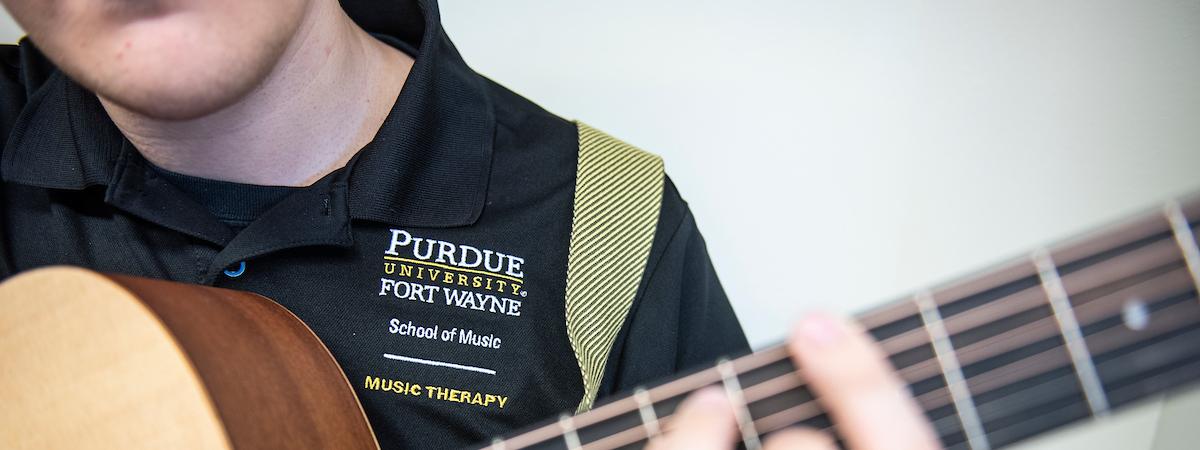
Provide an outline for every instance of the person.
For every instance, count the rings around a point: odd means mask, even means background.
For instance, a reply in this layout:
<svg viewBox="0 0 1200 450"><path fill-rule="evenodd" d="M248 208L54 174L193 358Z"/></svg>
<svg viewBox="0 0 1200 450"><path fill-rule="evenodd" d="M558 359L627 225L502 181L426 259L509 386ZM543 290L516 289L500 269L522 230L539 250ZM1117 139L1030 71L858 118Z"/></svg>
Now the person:
<svg viewBox="0 0 1200 450"><path fill-rule="evenodd" d="M0 50L0 131L6 139L0 158L0 278L38 267L60 264L258 292L286 306L314 330L345 371L383 448L448 448L469 445L580 405L587 396L563 315L580 133L577 125L553 115L469 69L442 30L435 1L344 0L206 1L2 0L29 38ZM633 300L608 353L597 395L617 394L748 349L746 340L719 283L687 204L666 178L644 269ZM887 372L870 365L871 381Z"/></svg>

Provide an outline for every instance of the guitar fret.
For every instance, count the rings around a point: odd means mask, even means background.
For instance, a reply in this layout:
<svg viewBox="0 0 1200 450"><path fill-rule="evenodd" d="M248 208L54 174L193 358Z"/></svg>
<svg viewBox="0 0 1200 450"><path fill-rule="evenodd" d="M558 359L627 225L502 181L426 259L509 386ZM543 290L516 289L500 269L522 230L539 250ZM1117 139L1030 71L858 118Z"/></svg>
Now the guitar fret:
<svg viewBox="0 0 1200 450"><path fill-rule="evenodd" d="M984 429L960 366L958 359L943 322L937 304L929 292L923 292L914 296L913 300L920 312L926 330L930 337L934 352L946 382L947 387L963 428L969 447L974 450L989 450L990 446Z"/></svg>
<svg viewBox="0 0 1200 450"><path fill-rule="evenodd" d="M1171 226L1176 242L1180 248L1198 294L1200 294L1200 251L1188 220L1184 214L1180 205L1177 201L1171 200L1164 207L1164 212Z"/></svg>
<svg viewBox="0 0 1200 450"><path fill-rule="evenodd" d="M648 437L652 438L659 435L661 432L657 415L653 407L653 403L650 398L648 392L642 388L637 388L634 393L634 397L637 403L640 417Z"/></svg>
<svg viewBox="0 0 1200 450"><path fill-rule="evenodd" d="M742 438L747 450L761 450L762 445L751 414L745 401L736 370L730 360L723 359L716 365L722 379L722 383L728 397L735 409L735 415Z"/></svg>
<svg viewBox="0 0 1200 450"><path fill-rule="evenodd" d="M1083 389L1084 397L1093 416L1106 416L1109 408L1106 395L1074 313L1069 298L1050 254L1043 248L1032 253L1031 258L1036 267L1048 300L1065 343L1077 377Z"/></svg>
<svg viewBox="0 0 1200 450"><path fill-rule="evenodd" d="M572 420L572 416L568 414L563 414L559 419L558 424L563 433L563 438L567 446L568 450L582 450L582 445L577 430Z"/></svg>

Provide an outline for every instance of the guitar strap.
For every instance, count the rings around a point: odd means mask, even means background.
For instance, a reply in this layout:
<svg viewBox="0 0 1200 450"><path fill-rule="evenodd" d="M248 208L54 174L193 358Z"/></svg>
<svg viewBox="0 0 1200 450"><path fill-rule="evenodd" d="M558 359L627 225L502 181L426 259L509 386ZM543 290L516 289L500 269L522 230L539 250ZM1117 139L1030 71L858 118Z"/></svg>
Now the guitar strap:
<svg viewBox="0 0 1200 450"><path fill-rule="evenodd" d="M578 121L579 152L566 282L566 320L568 336L580 367L584 392L576 412L584 412L591 408L598 392L608 358L618 333L628 315L647 264L661 206L664 177L662 158L620 141Z"/></svg>

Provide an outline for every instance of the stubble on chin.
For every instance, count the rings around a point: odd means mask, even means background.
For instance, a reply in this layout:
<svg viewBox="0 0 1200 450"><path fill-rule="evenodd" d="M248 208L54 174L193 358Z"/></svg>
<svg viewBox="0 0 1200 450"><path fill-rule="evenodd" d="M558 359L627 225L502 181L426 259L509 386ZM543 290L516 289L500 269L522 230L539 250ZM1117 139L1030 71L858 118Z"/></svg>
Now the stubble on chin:
<svg viewBox="0 0 1200 450"><path fill-rule="evenodd" d="M131 51L125 54L122 61L99 61L94 68L81 67L74 69L81 75L77 80L108 102L141 116L164 121L181 121L199 118L217 112L234 104L250 94L263 83L279 60L282 49L263 46L245 46L238 48L228 48L216 43L204 43L193 45L184 45L182 49L153 49L141 54Z"/></svg>

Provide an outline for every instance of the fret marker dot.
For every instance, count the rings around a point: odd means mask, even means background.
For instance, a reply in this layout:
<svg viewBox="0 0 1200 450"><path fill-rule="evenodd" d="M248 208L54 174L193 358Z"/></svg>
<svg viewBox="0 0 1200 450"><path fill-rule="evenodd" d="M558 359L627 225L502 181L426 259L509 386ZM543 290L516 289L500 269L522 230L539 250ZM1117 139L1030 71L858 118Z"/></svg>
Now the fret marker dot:
<svg viewBox="0 0 1200 450"><path fill-rule="evenodd" d="M1138 298L1131 298L1125 302L1122 312L1122 318L1125 325L1130 329L1136 331L1142 330L1148 325L1150 318L1150 314L1144 302Z"/></svg>

